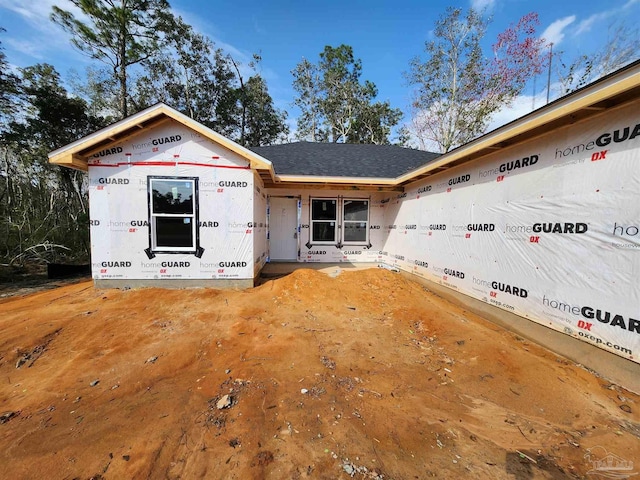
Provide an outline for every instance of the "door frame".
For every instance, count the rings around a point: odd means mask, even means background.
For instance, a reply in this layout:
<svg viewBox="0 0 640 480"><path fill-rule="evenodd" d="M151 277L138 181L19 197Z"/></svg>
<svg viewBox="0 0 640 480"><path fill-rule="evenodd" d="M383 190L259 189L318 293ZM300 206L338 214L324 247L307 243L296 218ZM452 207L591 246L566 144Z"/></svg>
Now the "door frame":
<svg viewBox="0 0 640 480"><path fill-rule="evenodd" d="M300 195L267 195L267 230L268 250L269 254L266 262L281 262L294 261L298 262L300 257L300 245L301 223L301 217L302 201ZM296 248L294 255L290 260L286 259L279 259L273 260L270 255L271 251L271 242L272 238L271 233L271 222L270 218L271 212L271 198L279 198L295 200L296 202L295 228L296 238L296 243L295 241Z"/></svg>

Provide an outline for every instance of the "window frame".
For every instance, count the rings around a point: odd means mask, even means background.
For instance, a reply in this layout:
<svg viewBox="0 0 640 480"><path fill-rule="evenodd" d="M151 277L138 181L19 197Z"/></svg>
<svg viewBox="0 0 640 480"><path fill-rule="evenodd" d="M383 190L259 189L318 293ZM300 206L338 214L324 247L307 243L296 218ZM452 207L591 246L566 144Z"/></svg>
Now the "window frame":
<svg viewBox="0 0 640 480"><path fill-rule="evenodd" d="M311 197L309 207L310 233L309 231L310 239L310 243L314 245L335 245L338 243L339 221L338 222L340 208L339 207L339 199L334 197ZM335 202L335 219L333 220L334 226L334 240L323 240L315 241L313 237L314 233L314 224L319 223L328 223L332 220L313 220L313 201L331 201Z"/></svg>
<svg viewBox="0 0 640 480"><path fill-rule="evenodd" d="M371 199L367 197L339 197L309 197L309 246L316 245L334 245L341 247L344 245L352 246L359 245L369 245L370 239ZM322 240L314 241L314 223L326 223L332 220L314 220L313 215L313 209L314 201L336 201L336 213L334 237L331 241ZM363 220L345 220L345 206L347 202L366 202L367 208L367 218L364 222L366 225L366 232L365 239L353 241L345 241L345 225L349 223L363 223Z"/></svg>
<svg viewBox="0 0 640 480"><path fill-rule="evenodd" d="M341 215L342 220L341 229L341 239L343 245L369 245L370 210L370 200L367 198L342 198ZM367 216L366 221L358 220L345 220L345 210L346 202L366 202L366 210ZM345 240L345 228L347 223L365 223L365 239L363 240L349 241Z"/></svg>
<svg viewBox="0 0 640 480"><path fill-rule="evenodd" d="M153 258L156 254L195 254L199 258L202 254L204 250L200 247L199 224L199 198L198 177L164 176L155 176L147 176L148 211L149 239L149 248L145 250L149 258ZM192 209L191 213L166 213L154 212L153 191L153 185L155 181L160 181L187 182L191 184L192 198ZM158 229L157 218L175 218L190 219L192 239L191 245L185 246L170 246L158 244Z"/></svg>

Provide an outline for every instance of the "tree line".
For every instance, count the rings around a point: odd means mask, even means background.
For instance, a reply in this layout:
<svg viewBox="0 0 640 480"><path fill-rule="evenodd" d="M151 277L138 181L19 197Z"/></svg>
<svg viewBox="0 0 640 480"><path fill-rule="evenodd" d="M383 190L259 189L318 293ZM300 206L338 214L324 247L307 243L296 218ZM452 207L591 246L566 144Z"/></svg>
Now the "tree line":
<svg viewBox="0 0 640 480"><path fill-rule="evenodd" d="M481 12L449 7L436 22L432 38L425 43L423 54L412 59L404 76L414 95L403 127L399 127L404 115L400 109L378 98L378 89L373 81L362 79L362 63L349 45L326 46L315 62L304 59L292 69L295 106L298 110L295 135L289 131L287 112L276 108L260 69L261 55L257 53L245 65L174 14L168 0L69 0L82 13L81 17L54 5L50 20L70 34L73 46L96 62L81 76L64 81L52 65L39 64L13 71L0 43L0 265L20 264L27 260L49 261L89 259L87 178L83 173L47 165L47 153L153 104L161 101L244 146L258 146L298 139L307 141L412 145L444 153L484 133L493 115L520 95L529 81L549 67L551 47L536 35L538 20L536 13L527 14L498 35L488 55L481 46L489 21ZM640 46L637 30L619 25L599 52L564 63L556 51L556 79L564 94L634 59Z"/></svg>
<svg viewBox="0 0 640 480"><path fill-rule="evenodd" d="M72 45L95 61L83 78L71 78L66 84L52 65L40 64L13 71L0 43L0 263L5 266L22 264L26 261L87 261L90 255L87 177L81 172L49 166L46 154L155 103L164 102L209 127L245 146L262 145L284 140L288 134L287 114L275 107L266 82L259 72L261 58L257 54L246 64L228 54L173 13L166 0L71 0L83 14L82 21L69 12L54 6L51 15L52 21L70 33Z"/></svg>

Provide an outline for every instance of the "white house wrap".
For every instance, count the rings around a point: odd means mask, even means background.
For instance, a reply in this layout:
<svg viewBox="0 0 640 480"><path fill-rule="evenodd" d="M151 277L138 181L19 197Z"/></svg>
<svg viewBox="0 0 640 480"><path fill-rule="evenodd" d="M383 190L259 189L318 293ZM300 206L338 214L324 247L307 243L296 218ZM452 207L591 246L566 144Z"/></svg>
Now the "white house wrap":
<svg viewBox="0 0 640 480"><path fill-rule="evenodd" d="M637 361L640 351L640 120L637 103L540 138L490 154L472 165L459 167L407 186L404 198L389 197L385 219L388 236L384 249L389 263L509 311L577 337Z"/></svg>
<svg viewBox="0 0 640 480"><path fill-rule="evenodd" d="M391 146L296 143L246 149L164 105L157 105L49 154L51 162L89 172L92 269L97 286L183 286L250 287L266 262L366 262L393 266L638 362L640 345L640 61L443 156Z"/></svg>
<svg viewBox="0 0 640 480"><path fill-rule="evenodd" d="M99 151L88 159L90 194L92 269L94 279L254 279L254 257L262 260L255 261L261 267L266 256L266 238L264 214L254 211L254 195L258 196L264 205L264 193L258 193L254 186L254 174L246 160L204 138L178 122L171 122L113 147ZM179 222L191 237L193 247L167 253L157 235L162 235L162 222ZM154 210L154 196L171 193L171 208L184 197L191 196L186 212L170 213ZM253 241L257 235L263 239Z"/></svg>

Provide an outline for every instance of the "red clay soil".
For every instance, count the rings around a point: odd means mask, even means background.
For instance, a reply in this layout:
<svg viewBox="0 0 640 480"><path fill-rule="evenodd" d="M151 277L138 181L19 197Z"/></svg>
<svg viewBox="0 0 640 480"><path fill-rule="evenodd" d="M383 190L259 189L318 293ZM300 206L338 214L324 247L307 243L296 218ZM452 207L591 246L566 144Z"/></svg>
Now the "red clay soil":
<svg viewBox="0 0 640 480"><path fill-rule="evenodd" d="M605 478L607 454L620 473L640 473L640 398L576 365L438 297L420 285L382 268L345 272L335 278L306 269L246 291L140 289L124 291L95 289L90 281L20 297L6 298L0 304L0 477L4 479L296 479L305 478L328 479L526 479Z"/></svg>

